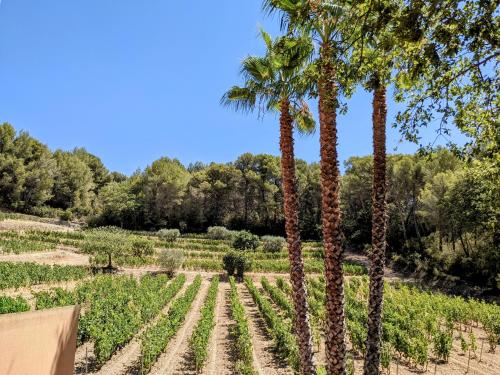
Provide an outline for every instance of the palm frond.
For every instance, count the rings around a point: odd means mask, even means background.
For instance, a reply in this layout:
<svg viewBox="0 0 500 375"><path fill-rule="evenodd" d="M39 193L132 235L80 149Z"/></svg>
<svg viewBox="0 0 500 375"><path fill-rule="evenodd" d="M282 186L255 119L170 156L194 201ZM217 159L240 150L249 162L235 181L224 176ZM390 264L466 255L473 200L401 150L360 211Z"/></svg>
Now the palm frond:
<svg viewBox="0 0 500 375"><path fill-rule="evenodd" d="M272 64L270 60L265 57L249 56L243 60L241 69L241 73L243 77L247 80L253 80L259 82L264 82L273 79L274 73Z"/></svg>
<svg viewBox="0 0 500 375"><path fill-rule="evenodd" d="M322 1L320 7L319 12L323 13L323 17L326 17L336 19L340 18L344 13L344 7L341 6L337 4L333 1Z"/></svg>
<svg viewBox="0 0 500 375"><path fill-rule="evenodd" d="M294 120L294 124L299 133L304 134L313 134L316 128L316 123L307 103L304 101L302 101L297 105L292 106L291 111Z"/></svg>
<svg viewBox="0 0 500 375"><path fill-rule="evenodd" d="M250 112L254 110L256 105L257 97L256 92L247 87L232 86L223 96L220 101L221 105L228 107L231 107L237 111Z"/></svg>
<svg viewBox="0 0 500 375"><path fill-rule="evenodd" d="M271 36L262 28L260 28L261 35L266 45L268 50L272 48L272 44L273 45Z"/></svg>

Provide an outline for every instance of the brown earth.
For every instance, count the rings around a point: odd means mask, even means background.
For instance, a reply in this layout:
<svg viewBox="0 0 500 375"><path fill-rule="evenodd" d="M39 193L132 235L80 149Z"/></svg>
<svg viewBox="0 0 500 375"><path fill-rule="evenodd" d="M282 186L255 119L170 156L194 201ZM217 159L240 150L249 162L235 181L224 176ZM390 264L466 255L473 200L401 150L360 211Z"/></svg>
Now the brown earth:
<svg viewBox="0 0 500 375"><path fill-rule="evenodd" d="M52 223L42 222L27 220L19 220L8 219L0 221L0 230L14 230L18 231L25 230L55 231L62 231L66 232L75 230L73 226Z"/></svg>

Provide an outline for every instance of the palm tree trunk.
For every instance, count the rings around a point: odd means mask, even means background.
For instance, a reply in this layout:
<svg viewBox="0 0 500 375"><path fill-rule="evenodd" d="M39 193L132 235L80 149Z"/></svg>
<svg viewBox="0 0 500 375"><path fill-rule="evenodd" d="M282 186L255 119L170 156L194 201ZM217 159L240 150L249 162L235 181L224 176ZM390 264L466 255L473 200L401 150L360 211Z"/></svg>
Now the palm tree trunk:
<svg viewBox="0 0 500 375"><path fill-rule="evenodd" d="M325 342L327 369L327 374L345 374L346 342L345 344L344 302L343 277L342 263L343 251L341 241L341 235L340 218L341 220L339 189L339 172L337 150L337 136L336 111L338 106L337 89L335 81L335 71L331 58L332 52L331 47L328 43L324 43L321 48L321 60L319 86L320 147L321 161L322 217L323 238L325 253L326 307L326 321Z"/></svg>
<svg viewBox="0 0 500 375"><path fill-rule="evenodd" d="M307 293L305 285L305 277L304 268L301 251L301 243L299 227L299 206L296 182L294 152L293 129L293 121L289 111L289 100L283 99L280 104L281 113L280 120L280 135L281 167L284 196L285 227L286 231L290 265L290 276L292 288L292 294L295 310L295 315L293 323L299 349L300 359L300 369L302 374L307 375L311 375L316 374L313 355L313 351L311 331L307 312L308 308L307 303Z"/></svg>
<svg viewBox="0 0 500 375"><path fill-rule="evenodd" d="M369 296L367 341L364 368L364 375L378 375L380 367L381 339L381 319L383 303L384 271L386 240L386 128L386 87L378 84L374 91L372 120L373 124L373 149L374 154L372 200L372 247L370 263L370 287Z"/></svg>

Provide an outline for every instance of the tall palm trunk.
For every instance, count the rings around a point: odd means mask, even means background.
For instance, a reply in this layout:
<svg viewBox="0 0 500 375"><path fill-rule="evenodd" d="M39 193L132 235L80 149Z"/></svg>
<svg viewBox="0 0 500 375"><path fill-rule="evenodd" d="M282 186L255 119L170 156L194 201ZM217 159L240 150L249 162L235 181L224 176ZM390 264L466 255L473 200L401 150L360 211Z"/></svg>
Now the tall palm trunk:
<svg viewBox="0 0 500 375"><path fill-rule="evenodd" d="M331 60L332 52L331 46L324 42L321 48L319 88L320 145L321 163L322 219L323 238L325 253L326 307L326 327L325 338L327 369L327 374L345 374L345 361L346 351L345 334L343 277L342 262L343 252L341 242L339 182L339 174L337 150L337 135L336 112L338 106L337 89L335 81L335 69Z"/></svg>
<svg viewBox="0 0 500 375"><path fill-rule="evenodd" d="M311 375L315 374L315 370L311 332L307 312L308 308L307 303L307 293L305 285L305 277L304 268L301 251L301 243L299 227L299 206L296 182L294 152L293 129L293 121L289 109L290 105L288 99L283 99L280 104L281 113L280 118L280 135L281 167L284 196L284 203L285 223L290 265L290 276L292 288L292 294L295 310L295 314L293 322L299 349L301 373L305 375Z"/></svg>
<svg viewBox="0 0 500 375"><path fill-rule="evenodd" d="M386 89L384 85L377 85L374 91L373 106L373 150L374 156L372 198L372 247L369 272L370 280L368 327L364 371L364 375L378 375L380 366L381 338L381 319L383 303L384 271L386 240L386 144Z"/></svg>

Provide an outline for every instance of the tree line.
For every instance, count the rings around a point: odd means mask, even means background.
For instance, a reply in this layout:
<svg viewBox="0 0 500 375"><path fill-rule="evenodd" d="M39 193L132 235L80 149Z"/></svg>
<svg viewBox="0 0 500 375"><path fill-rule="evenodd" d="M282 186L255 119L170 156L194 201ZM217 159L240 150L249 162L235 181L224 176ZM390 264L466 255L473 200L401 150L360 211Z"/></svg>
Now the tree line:
<svg viewBox="0 0 500 375"><path fill-rule="evenodd" d="M254 155L246 152L231 163L194 163L186 167L176 160L164 157L130 176L108 171L100 159L81 148L68 152L59 150L51 152L49 148L25 132L18 132L8 123L0 126L0 199L3 208L44 216L85 217L92 226L112 225L128 229L153 230L164 228L178 228L185 232L204 232L209 226L222 226L236 230L247 230L260 235L272 234L284 236L284 201L279 157L266 154ZM500 194L494 162L486 160L463 160L447 149L439 149L431 153L410 155L389 155L387 159L387 258L408 271L419 270L430 275L445 277L459 277L478 285L494 286L498 272L498 205ZM341 178L341 202L343 245L349 249L369 252L371 247L373 157L352 157L345 162L345 171ZM319 164L296 160L297 187L301 237L307 240L321 240L321 193Z"/></svg>

